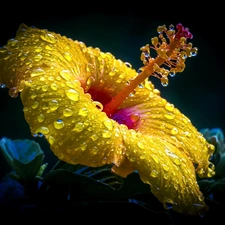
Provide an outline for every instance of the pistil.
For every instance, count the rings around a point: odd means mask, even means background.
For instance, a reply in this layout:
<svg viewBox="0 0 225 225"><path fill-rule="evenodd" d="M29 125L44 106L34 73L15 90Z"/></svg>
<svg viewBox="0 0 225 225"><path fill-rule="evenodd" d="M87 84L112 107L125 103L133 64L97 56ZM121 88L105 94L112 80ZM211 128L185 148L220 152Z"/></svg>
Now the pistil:
<svg viewBox="0 0 225 225"><path fill-rule="evenodd" d="M173 76L178 72L182 72L185 67L185 61L187 57L191 57L197 55L197 48L193 48L191 43L187 43L187 39L193 37L188 28L184 28L181 23L176 25L177 31L176 33L174 28L171 24L168 30L165 25L159 26L157 30L160 35L151 39L152 45L151 47L149 44L141 48L142 53L141 56L144 66L138 70L142 71L132 80L130 80L126 87L114 97L112 98L110 102L105 105L103 110L110 118L118 108L129 95L130 93L134 92L135 88L140 84L144 83L145 80L149 78L149 76L154 76L160 79L163 86L168 86L168 75ZM150 49L156 50L157 54L156 58L152 58L150 55Z"/></svg>

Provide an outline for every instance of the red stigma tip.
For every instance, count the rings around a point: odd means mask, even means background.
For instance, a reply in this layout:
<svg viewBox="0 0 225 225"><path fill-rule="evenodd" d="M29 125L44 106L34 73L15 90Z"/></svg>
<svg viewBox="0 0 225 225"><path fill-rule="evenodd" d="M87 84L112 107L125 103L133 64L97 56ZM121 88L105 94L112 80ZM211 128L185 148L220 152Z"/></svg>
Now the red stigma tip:
<svg viewBox="0 0 225 225"><path fill-rule="evenodd" d="M176 25L177 31L176 36L175 34L175 39L177 40L181 38L182 37L188 38L191 39L193 38L193 36L189 30L188 28L184 28L184 26L180 23Z"/></svg>

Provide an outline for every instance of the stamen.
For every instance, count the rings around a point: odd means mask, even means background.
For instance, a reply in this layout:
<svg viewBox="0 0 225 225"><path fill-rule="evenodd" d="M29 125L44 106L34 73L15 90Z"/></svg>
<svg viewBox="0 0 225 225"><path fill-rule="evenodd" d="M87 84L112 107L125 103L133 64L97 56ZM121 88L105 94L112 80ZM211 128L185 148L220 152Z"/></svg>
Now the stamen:
<svg viewBox="0 0 225 225"><path fill-rule="evenodd" d="M187 38L192 39L193 35L190 33L188 28L184 28L182 24L176 24L177 32L175 30L173 25L170 25L168 30L165 25L159 26L157 30L160 35L151 39L152 47L148 44L140 49L142 52L140 57L143 62L144 66L137 71L141 71L138 76L131 80L127 86L120 92L108 103L104 107L103 111L110 117L120 105L129 95L130 93L134 92L135 88L151 75L160 79L163 86L168 86L168 74L172 77L179 72L183 72L185 65L185 61L187 57L191 57L196 55L198 50L196 47L192 48L192 43L187 43ZM156 58L150 57L150 51L151 49L155 50L157 54Z"/></svg>

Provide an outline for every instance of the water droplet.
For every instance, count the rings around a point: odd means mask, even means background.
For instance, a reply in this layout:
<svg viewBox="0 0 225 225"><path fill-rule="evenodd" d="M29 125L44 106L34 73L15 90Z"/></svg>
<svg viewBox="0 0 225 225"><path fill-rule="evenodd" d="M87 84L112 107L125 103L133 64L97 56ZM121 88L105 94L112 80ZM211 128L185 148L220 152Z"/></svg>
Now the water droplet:
<svg viewBox="0 0 225 225"><path fill-rule="evenodd" d="M68 117L72 116L73 112L71 109L67 108L66 107L63 111L63 115L66 117Z"/></svg>
<svg viewBox="0 0 225 225"><path fill-rule="evenodd" d="M40 38L45 41L49 43L54 44L57 42L57 39L54 37L55 36L50 33L45 33L41 35L40 34Z"/></svg>
<svg viewBox="0 0 225 225"><path fill-rule="evenodd" d="M171 113L166 113L168 114L164 114L164 117L170 120L174 119L175 115Z"/></svg>
<svg viewBox="0 0 225 225"><path fill-rule="evenodd" d="M86 82L86 83L88 87L88 89L95 80L96 79L92 76L90 76L90 78L89 76Z"/></svg>
<svg viewBox="0 0 225 225"><path fill-rule="evenodd" d="M93 146L91 150L91 153L95 155L98 153L99 149L95 146Z"/></svg>
<svg viewBox="0 0 225 225"><path fill-rule="evenodd" d="M58 85L54 83L51 84L51 89L56 91L58 89Z"/></svg>
<svg viewBox="0 0 225 225"><path fill-rule="evenodd" d="M78 113L80 116L86 117L87 116L89 111L88 110L87 108L81 108Z"/></svg>
<svg viewBox="0 0 225 225"><path fill-rule="evenodd" d="M44 85L41 87L44 92L48 91L48 85Z"/></svg>
<svg viewBox="0 0 225 225"><path fill-rule="evenodd" d="M18 96L18 92L17 87L12 87L14 88L10 88L8 92L8 93L12 98L16 98Z"/></svg>
<svg viewBox="0 0 225 225"><path fill-rule="evenodd" d="M64 126L64 122L63 121L59 119L60 120L54 121L54 127L57 129L62 129Z"/></svg>
<svg viewBox="0 0 225 225"><path fill-rule="evenodd" d="M178 129L175 127L171 129L171 134L174 135L178 134Z"/></svg>
<svg viewBox="0 0 225 225"><path fill-rule="evenodd" d="M166 87L167 86L168 86L169 81L167 77L166 76L162 76L161 80L160 78L162 86Z"/></svg>
<svg viewBox="0 0 225 225"><path fill-rule="evenodd" d="M125 62L125 64L128 68L132 68L132 66L129 62Z"/></svg>
<svg viewBox="0 0 225 225"><path fill-rule="evenodd" d="M67 61L71 61L72 59L72 55L70 53L66 52L64 53L64 57Z"/></svg>
<svg viewBox="0 0 225 225"><path fill-rule="evenodd" d="M35 109L38 107L39 103L36 101L34 102L33 103L31 106L34 110Z"/></svg>
<svg viewBox="0 0 225 225"><path fill-rule="evenodd" d="M53 145L56 141L54 137L50 136L48 136L48 141L50 145Z"/></svg>
<svg viewBox="0 0 225 225"><path fill-rule="evenodd" d="M140 118L140 115L138 114L132 114L130 117L131 120L134 125Z"/></svg>
<svg viewBox="0 0 225 225"><path fill-rule="evenodd" d="M45 118L46 117L42 114L38 115L37 118L38 122L43 122Z"/></svg>
<svg viewBox="0 0 225 225"><path fill-rule="evenodd" d="M32 93L30 97L32 98L30 99L34 99L38 96L34 93Z"/></svg>
<svg viewBox="0 0 225 225"><path fill-rule="evenodd" d="M45 74L45 71L43 69L39 68L35 70L32 70L31 74L31 78L32 77L40 76Z"/></svg>
<svg viewBox="0 0 225 225"><path fill-rule="evenodd" d="M34 61L38 62L39 61L44 57L40 54L38 54L33 57Z"/></svg>
<svg viewBox="0 0 225 225"><path fill-rule="evenodd" d="M173 157L173 160L176 165L181 165L181 160L177 157Z"/></svg>
<svg viewBox="0 0 225 225"><path fill-rule="evenodd" d="M142 160L146 158L146 156L145 155L141 155L140 158Z"/></svg>
<svg viewBox="0 0 225 225"><path fill-rule="evenodd" d="M114 126L113 122L111 121L113 120L108 119L103 122L106 127L108 130L112 130Z"/></svg>
<svg viewBox="0 0 225 225"><path fill-rule="evenodd" d="M39 46L38 45L35 49L35 52L39 53L39 52L43 51L43 48Z"/></svg>
<svg viewBox="0 0 225 225"><path fill-rule="evenodd" d="M38 132L37 135L39 137L43 137L44 135L40 132Z"/></svg>
<svg viewBox="0 0 225 225"><path fill-rule="evenodd" d="M77 91L73 89L70 89L66 91L66 95L70 100L74 101L78 101L79 99L79 95Z"/></svg>
<svg viewBox="0 0 225 225"><path fill-rule="evenodd" d="M49 133L49 129L46 127L39 127L36 131L36 133L48 134Z"/></svg>
<svg viewBox="0 0 225 225"><path fill-rule="evenodd" d="M71 164L75 165L79 163L79 160L76 158L72 158L70 162Z"/></svg>
<svg viewBox="0 0 225 225"><path fill-rule="evenodd" d="M89 137L94 141L96 141L98 138L99 137L95 134L94 134L91 136Z"/></svg>
<svg viewBox="0 0 225 225"><path fill-rule="evenodd" d="M80 144L80 148L83 152L84 151L87 149L87 143L86 142L82 142L84 143Z"/></svg>
<svg viewBox="0 0 225 225"><path fill-rule="evenodd" d="M162 164L162 168L166 171L169 171L169 166L166 164Z"/></svg>
<svg viewBox="0 0 225 225"><path fill-rule="evenodd" d="M106 130L102 132L102 137L105 138L110 138L111 136L111 132L107 130Z"/></svg>
<svg viewBox="0 0 225 225"><path fill-rule="evenodd" d="M57 100L51 100L48 104L49 107L51 111L54 111L58 109L59 105Z"/></svg>
<svg viewBox="0 0 225 225"><path fill-rule="evenodd" d="M56 79L52 76L48 76L48 80L50 81L54 81Z"/></svg>
<svg viewBox="0 0 225 225"><path fill-rule="evenodd" d="M6 85L2 83L1 85L0 83L0 88L6 88Z"/></svg>
<svg viewBox="0 0 225 225"><path fill-rule="evenodd" d="M93 101L93 105L94 103L96 107L101 111L103 110L103 106L100 102L96 101Z"/></svg>
<svg viewBox="0 0 225 225"><path fill-rule="evenodd" d="M171 112L174 110L174 105L167 102L165 106L166 109Z"/></svg>
<svg viewBox="0 0 225 225"><path fill-rule="evenodd" d="M173 77L177 74L174 72L170 72L169 75L171 77Z"/></svg>
<svg viewBox="0 0 225 225"><path fill-rule="evenodd" d="M144 145L142 142L138 142L137 144L140 149L144 149L145 146Z"/></svg>
<svg viewBox="0 0 225 225"><path fill-rule="evenodd" d="M60 72L60 76L66 80L71 80L71 76L72 76L69 70L63 70Z"/></svg>
<svg viewBox="0 0 225 225"><path fill-rule="evenodd" d="M156 178L158 176L158 172L156 170L152 170L150 174L151 177Z"/></svg>
<svg viewBox="0 0 225 225"><path fill-rule="evenodd" d="M85 126L84 125L82 122L78 122L75 126L73 130L74 131L78 132L82 132Z"/></svg>
<svg viewBox="0 0 225 225"><path fill-rule="evenodd" d="M164 205L165 209L169 210L173 208L173 204L171 203L168 202L164 203Z"/></svg>

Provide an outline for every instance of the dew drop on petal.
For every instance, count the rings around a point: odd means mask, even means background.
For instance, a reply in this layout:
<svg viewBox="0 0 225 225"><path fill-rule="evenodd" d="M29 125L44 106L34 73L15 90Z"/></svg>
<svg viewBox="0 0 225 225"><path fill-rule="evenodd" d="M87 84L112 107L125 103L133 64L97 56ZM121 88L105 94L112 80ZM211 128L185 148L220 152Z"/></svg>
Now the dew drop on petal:
<svg viewBox="0 0 225 225"><path fill-rule="evenodd" d="M178 134L178 129L175 127L171 129L171 134L174 135Z"/></svg>
<svg viewBox="0 0 225 225"><path fill-rule="evenodd" d="M43 114L39 114L37 117L38 122L43 122L45 118L45 116Z"/></svg>
<svg viewBox="0 0 225 225"><path fill-rule="evenodd" d="M102 137L105 138L110 138L111 136L111 132L107 130L104 130L102 133Z"/></svg>
<svg viewBox="0 0 225 225"><path fill-rule="evenodd" d="M36 102L32 102L34 103L30 106L34 109L36 109L38 107L39 103L35 101Z"/></svg>
<svg viewBox="0 0 225 225"><path fill-rule="evenodd" d="M67 108L66 107L63 111L63 114L65 117L69 117L73 115L73 111L71 109Z"/></svg>
<svg viewBox="0 0 225 225"><path fill-rule="evenodd" d="M43 33L45 34L40 35L40 38L45 41L49 43L53 44L57 42L57 40L52 34L48 33Z"/></svg>
<svg viewBox="0 0 225 225"><path fill-rule="evenodd" d="M70 89L66 91L66 95L70 100L74 101L78 101L79 99L79 95L77 91L73 89Z"/></svg>
<svg viewBox="0 0 225 225"><path fill-rule="evenodd" d="M49 129L46 127L39 127L36 131L36 133L40 133L45 134L45 135L49 133Z"/></svg>
<svg viewBox="0 0 225 225"><path fill-rule="evenodd" d="M84 151L87 149L87 143L86 142L82 142L84 143L80 144L80 148L83 152Z"/></svg>
<svg viewBox="0 0 225 225"><path fill-rule="evenodd" d="M137 144L140 149L144 149L145 147L143 143L142 142L138 142Z"/></svg>
<svg viewBox="0 0 225 225"><path fill-rule="evenodd" d="M88 110L87 108L81 108L78 113L78 115L85 117L87 116L89 111Z"/></svg>
<svg viewBox="0 0 225 225"><path fill-rule="evenodd" d="M72 158L70 162L71 164L75 165L79 163L79 160L76 158Z"/></svg>
<svg viewBox="0 0 225 225"><path fill-rule="evenodd" d="M41 87L43 89L41 90L45 92L48 91L48 85L44 85Z"/></svg>
<svg viewBox="0 0 225 225"><path fill-rule="evenodd" d="M174 105L167 102L165 106L166 109L171 112L174 110Z"/></svg>
<svg viewBox="0 0 225 225"><path fill-rule="evenodd" d="M113 128L113 122L109 119L108 119L103 122L105 126L108 130L112 130Z"/></svg>
<svg viewBox="0 0 225 225"><path fill-rule="evenodd" d="M164 117L170 120L174 119L175 115L171 113L166 113L168 114L164 114Z"/></svg>
<svg viewBox="0 0 225 225"><path fill-rule="evenodd" d="M59 105L57 100L53 100L49 101L48 105L51 111L54 111L58 109Z"/></svg>
<svg viewBox="0 0 225 225"><path fill-rule="evenodd" d="M78 132L82 132L85 126L84 125L82 122L78 122L75 126L73 130L74 131Z"/></svg>
<svg viewBox="0 0 225 225"><path fill-rule="evenodd" d="M63 79L68 80L70 80L71 76L71 74L69 70L62 70L60 73L60 75Z"/></svg>
<svg viewBox="0 0 225 225"><path fill-rule="evenodd" d="M54 83L51 84L51 89L56 91L58 89L58 85Z"/></svg>
<svg viewBox="0 0 225 225"><path fill-rule="evenodd" d="M169 171L169 166L166 164L162 164L162 166L163 170L168 171Z"/></svg>
<svg viewBox="0 0 225 225"><path fill-rule="evenodd" d="M91 136L89 137L94 141L96 141L98 138L99 137L95 134L94 134Z"/></svg>
<svg viewBox="0 0 225 225"><path fill-rule="evenodd" d="M91 150L91 153L95 155L98 154L99 150L96 146L93 146Z"/></svg>
<svg viewBox="0 0 225 225"><path fill-rule="evenodd" d="M64 56L64 57L67 61L71 61L72 59L72 55L70 53L66 52L65 52L63 56Z"/></svg>
<svg viewBox="0 0 225 225"><path fill-rule="evenodd" d="M51 136L49 136L48 139L49 144L52 145L56 142L55 138Z"/></svg>
<svg viewBox="0 0 225 225"><path fill-rule="evenodd" d="M173 160L173 162L177 165L181 165L181 161L178 157L174 157Z"/></svg>
<svg viewBox="0 0 225 225"><path fill-rule="evenodd" d="M158 172L156 170L152 170L150 174L151 177L156 178L158 176Z"/></svg>
<svg viewBox="0 0 225 225"><path fill-rule="evenodd" d="M62 129L64 126L64 122L62 120L58 119L59 120L54 121L54 127L57 129Z"/></svg>
<svg viewBox="0 0 225 225"><path fill-rule="evenodd" d="M40 76L45 74L45 71L43 69L39 68L37 68L37 69L32 71L31 73L31 77L33 77Z"/></svg>

